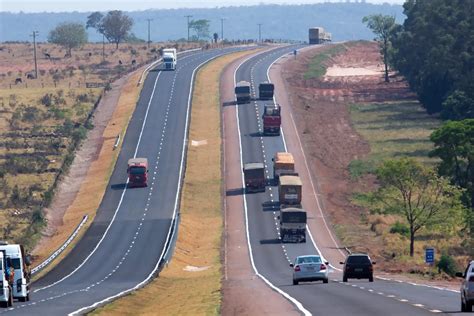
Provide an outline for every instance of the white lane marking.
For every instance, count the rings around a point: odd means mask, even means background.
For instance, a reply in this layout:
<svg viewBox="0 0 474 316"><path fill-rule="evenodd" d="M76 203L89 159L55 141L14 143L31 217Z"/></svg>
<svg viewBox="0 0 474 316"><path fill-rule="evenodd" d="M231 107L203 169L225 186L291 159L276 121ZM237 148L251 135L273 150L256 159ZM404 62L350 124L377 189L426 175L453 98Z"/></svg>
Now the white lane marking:
<svg viewBox="0 0 474 316"><path fill-rule="evenodd" d="M249 255L252 267L256 275L261 279L271 288L276 291L290 301L305 315L312 315L309 311L305 309L301 303L287 293L278 288L267 279L257 270L254 260L252 251L252 247L250 241L249 225L248 218L248 210L245 189L243 193L244 208L246 229L247 245L249 251ZM243 160L242 143L240 127L238 105L236 105L236 116L238 132L239 140L240 165L240 169L243 170ZM254 56L250 56L241 62L235 70L234 73L234 87L236 83L236 73L239 68L246 62ZM241 172L241 181L244 188L245 188L245 181L244 176L242 171Z"/></svg>
<svg viewBox="0 0 474 316"><path fill-rule="evenodd" d="M70 273L64 277L57 281L51 284L41 288L35 290L34 293L49 288L62 282L77 272L90 258L97 250L107 235L108 232L114 222L122 203L126 191L127 189L128 179L127 177L126 184L120 197L119 203L109 224L106 229L103 235L97 244L92 251L83 261L83 262ZM134 155L135 159L140 142L144 128L146 123L149 110L156 88L157 83L160 76L161 72L159 72L155 80L152 92L147 107L144 119L143 120L141 131L137 143Z"/></svg>
<svg viewBox="0 0 474 316"><path fill-rule="evenodd" d="M179 196L181 189L182 183L182 176L184 165L184 161L186 146L186 140L188 136L189 130L188 130L190 110L191 106L192 95L194 84L194 77L197 70L210 61L225 54L217 54L198 65L193 71L191 77L186 116L185 131L183 139L182 147L181 162L179 174L178 188L177 189L175 199L175 205L172 220L174 220L176 216L179 202ZM119 297L138 289L147 283L153 276L157 270L166 250L164 247L163 250L157 263L152 271L145 280L139 283L135 286L112 296L110 296L89 306L83 307L69 314L70 315L76 315L80 314L86 310L95 308L100 305L113 300ZM170 225L165 244L167 244L171 236L172 225Z"/></svg>

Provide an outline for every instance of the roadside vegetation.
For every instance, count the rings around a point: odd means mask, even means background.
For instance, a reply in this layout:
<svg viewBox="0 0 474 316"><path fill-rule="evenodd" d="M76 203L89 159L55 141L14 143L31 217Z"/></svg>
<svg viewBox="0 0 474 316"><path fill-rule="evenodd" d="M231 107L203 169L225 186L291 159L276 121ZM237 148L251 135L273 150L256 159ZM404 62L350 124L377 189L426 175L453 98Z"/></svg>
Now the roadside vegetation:
<svg viewBox="0 0 474 316"><path fill-rule="evenodd" d="M328 63L332 57L336 55L346 51L346 47L342 44L336 45L330 45L319 54L318 54L312 58L307 70L304 75L304 79L309 79L322 77L326 73Z"/></svg>
<svg viewBox="0 0 474 316"><path fill-rule="evenodd" d="M220 314L222 268L220 255L221 239L223 227L222 208L221 147L220 124L219 78L224 67L232 61L252 52L239 52L219 58L202 68L197 74L193 97L189 140L206 140L205 144L198 146L188 146L187 163L180 209L182 214L175 252L169 265L165 267L158 278L151 282L148 286L93 312L94 315L153 315L158 312L164 315L216 315Z"/></svg>

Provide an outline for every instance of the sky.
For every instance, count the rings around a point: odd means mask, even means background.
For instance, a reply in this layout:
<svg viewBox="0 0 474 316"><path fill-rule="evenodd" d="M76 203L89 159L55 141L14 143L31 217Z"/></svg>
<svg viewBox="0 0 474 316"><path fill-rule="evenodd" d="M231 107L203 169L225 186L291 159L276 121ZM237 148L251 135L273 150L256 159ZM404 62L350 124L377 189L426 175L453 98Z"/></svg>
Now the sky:
<svg viewBox="0 0 474 316"><path fill-rule="evenodd" d="M0 0L0 12L47 12L66 12L77 11L81 12L102 11L106 11L114 9L126 11L138 11L150 9L194 8L212 8L226 6L254 5L263 4L306 4L326 2L346 2L346 0L201 0L197 1L185 0L138 0L133 1L117 0L50 0L43 1L39 0ZM374 3L379 4L384 3L399 4L403 4L405 0L366 0L367 3ZM350 2L356 2L356 0L350 0Z"/></svg>

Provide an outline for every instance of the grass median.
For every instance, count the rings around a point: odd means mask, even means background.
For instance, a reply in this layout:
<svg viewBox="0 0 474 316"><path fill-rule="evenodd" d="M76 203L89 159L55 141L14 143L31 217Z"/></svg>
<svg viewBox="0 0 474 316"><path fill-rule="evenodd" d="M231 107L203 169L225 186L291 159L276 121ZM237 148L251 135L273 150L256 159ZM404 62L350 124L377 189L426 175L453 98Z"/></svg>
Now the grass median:
<svg viewBox="0 0 474 316"><path fill-rule="evenodd" d="M221 57L203 67L197 75L193 96L186 171L181 202L181 220L177 244L171 263L160 273L160 277L144 288L95 311L93 315L154 315L158 313L164 315L215 315L220 314L222 269L220 255L221 238L223 229L222 206L221 147L219 82L220 74L227 64L252 52L240 52Z"/></svg>

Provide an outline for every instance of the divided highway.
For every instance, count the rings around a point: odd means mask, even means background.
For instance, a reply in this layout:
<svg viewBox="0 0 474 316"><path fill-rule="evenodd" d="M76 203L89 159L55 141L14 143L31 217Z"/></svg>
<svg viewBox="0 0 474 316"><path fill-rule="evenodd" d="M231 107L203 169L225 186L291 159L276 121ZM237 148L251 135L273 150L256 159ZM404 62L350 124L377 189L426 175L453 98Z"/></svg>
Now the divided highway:
<svg viewBox="0 0 474 316"><path fill-rule="evenodd" d="M170 239L172 222L179 211L179 200L185 164L185 152L194 74L200 66L216 57L243 49L244 48L227 48L222 50L213 50L188 53L179 56L176 71L166 71L152 70L146 78L140 98L127 130L120 153L107 190L94 221L85 235L70 254L48 274L34 284L30 302L25 303L15 302L14 307L0 312L21 315L63 315L71 313L82 313L99 303L124 293L144 283L155 273L164 255L165 245ZM149 164L149 182L146 188L126 188L127 176L127 160L132 157L147 157Z"/></svg>
<svg viewBox="0 0 474 316"><path fill-rule="evenodd" d="M434 313L459 311L460 307L459 293L452 291L387 280L376 279L373 283L363 280L351 280L347 283L343 283L339 262L329 261L332 266L329 285L321 282L303 283L297 286L292 285L292 271L289 265L298 255L319 254L316 244L318 240L315 234L316 243L312 242L313 236L307 236L306 243L294 244L288 243L284 244L279 240L278 223L277 219L278 213L278 188L273 184L262 193L244 194L244 209L246 213L249 244L255 268L259 274L296 305L303 304L299 308L304 314L325 315L425 315ZM283 130L282 136L263 136L263 125L261 117L264 104L271 101L258 101L237 105L236 118L240 135L241 157L241 164L252 162L265 162L267 178L271 184L273 178L272 158L276 152L288 151ZM236 71L234 81L238 82L244 80L250 82L253 93L252 97L256 99L259 82L268 81L268 70L274 61L300 47L296 46L288 46L259 54L243 62ZM334 258L335 244L330 245L326 243L322 246L318 244L323 256ZM318 216L315 209L307 209L309 217ZM289 116L282 119L291 122ZM303 164L303 161L296 161L296 164ZM315 228L325 230L324 226ZM294 126L289 123L284 127ZM302 185L309 186L309 182ZM342 254L337 255L342 258Z"/></svg>

